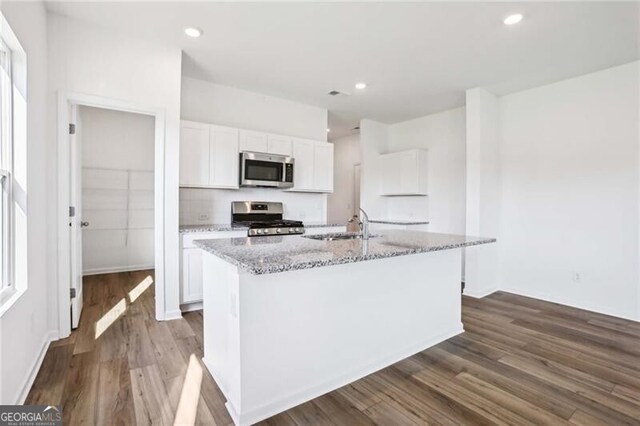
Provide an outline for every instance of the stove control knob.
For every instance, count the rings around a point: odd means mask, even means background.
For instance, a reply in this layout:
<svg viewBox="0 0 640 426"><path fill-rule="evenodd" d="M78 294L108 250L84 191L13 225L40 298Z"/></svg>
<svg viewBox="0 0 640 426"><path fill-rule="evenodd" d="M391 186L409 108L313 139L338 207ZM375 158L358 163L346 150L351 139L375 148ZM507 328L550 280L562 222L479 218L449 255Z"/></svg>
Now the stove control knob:
<svg viewBox="0 0 640 426"><path fill-rule="evenodd" d="M289 233L293 233L297 231L296 230L295 228L289 228Z"/></svg>
<svg viewBox="0 0 640 426"><path fill-rule="evenodd" d="M256 231L258 234L261 234L265 231L263 229L259 229Z"/></svg>
<svg viewBox="0 0 640 426"><path fill-rule="evenodd" d="M295 228L295 232L302 232L302 229L300 228Z"/></svg>
<svg viewBox="0 0 640 426"><path fill-rule="evenodd" d="M282 233L282 229L281 228L277 228L276 231L277 234Z"/></svg>

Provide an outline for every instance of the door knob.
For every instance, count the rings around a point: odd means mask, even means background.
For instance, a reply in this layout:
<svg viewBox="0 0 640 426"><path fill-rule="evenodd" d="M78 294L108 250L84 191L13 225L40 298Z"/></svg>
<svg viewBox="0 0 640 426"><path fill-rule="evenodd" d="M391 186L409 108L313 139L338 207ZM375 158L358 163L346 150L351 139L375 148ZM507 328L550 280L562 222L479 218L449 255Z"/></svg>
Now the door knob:
<svg viewBox="0 0 640 426"><path fill-rule="evenodd" d="M87 227L91 224L87 221L81 221L80 223L81 227Z"/></svg>

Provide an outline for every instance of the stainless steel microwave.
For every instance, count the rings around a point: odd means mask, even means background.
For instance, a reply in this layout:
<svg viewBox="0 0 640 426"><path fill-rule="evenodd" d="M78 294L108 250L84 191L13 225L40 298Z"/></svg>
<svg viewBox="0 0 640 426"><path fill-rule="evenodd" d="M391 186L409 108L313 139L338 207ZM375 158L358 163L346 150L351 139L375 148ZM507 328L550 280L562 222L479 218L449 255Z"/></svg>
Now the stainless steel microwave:
<svg viewBox="0 0 640 426"><path fill-rule="evenodd" d="M240 152L240 186L249 187L269 187L286 188L293 187L294 181L294 158L280 155L264 153L248 152Z"/></svg>

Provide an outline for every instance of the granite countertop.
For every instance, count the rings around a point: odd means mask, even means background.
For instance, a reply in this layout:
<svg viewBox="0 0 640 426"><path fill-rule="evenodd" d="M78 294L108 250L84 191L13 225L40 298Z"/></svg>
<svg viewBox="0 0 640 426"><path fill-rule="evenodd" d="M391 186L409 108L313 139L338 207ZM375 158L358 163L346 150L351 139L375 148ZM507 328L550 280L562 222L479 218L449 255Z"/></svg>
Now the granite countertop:
<svg viewBox="0 0 640 426"><path fill-rule="evenodd" d="M386 220L372 219L368 221L371 223L379 224L402 225L427 225L431 222L427 221L413 220Z"/></svg>
<svg viewBox="0 0 640 426"><path fill-rule="evenodd" d="M228 223L224 224L213 224L191 225L182 225L178 228L180 233L216 232L231 231L245 231L249 228L245 226L238 226Z"/></svg>
<svg viewBox="0 0 640 426"><path fill-rule="evenodd" d="M207 240L199 240L194 243L199 247L227 261L252 274L258 275L342 264L464 247L495 242L495 238L482 238L457 235L401 230L394 230L381 233L365 242L361 239L324 241L298 236L279 236Z"/></svg>
<svg viewBox="0 0 640 426"><path fill-rule="evenodd" d="M233 225L229 223L224 224L213 224L191 225L182 225L178 228L180 233L195 233L235 231L246 231L249 227L243 226ZM346 226L346 224L338 224L322 222L304 222L305 228L342 227Z"/></svg>

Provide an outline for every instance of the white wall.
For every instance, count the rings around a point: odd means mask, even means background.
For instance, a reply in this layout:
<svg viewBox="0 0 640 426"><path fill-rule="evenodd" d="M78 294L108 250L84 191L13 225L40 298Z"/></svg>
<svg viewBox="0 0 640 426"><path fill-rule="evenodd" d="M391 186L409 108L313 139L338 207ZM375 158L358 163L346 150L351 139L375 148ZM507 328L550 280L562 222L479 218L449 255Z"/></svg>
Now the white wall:
<svg viewBox="0 0 640 426"><path fill-rule="evenodd" d="M77 135L81 146L82 164L82 219L90 224L82 230L83 257L83 274L92 274L153 268L154 262L154 160L155 120L153 116L83 106L79 107L79 119Z"/></svg>
<svg viewBox="0 0 640 426"><path fill-rule="evenodd" d="M500 197L499 117L498 98L484 89L477 88L466 91L466 181L467 185L466 208L466 233L470 235L494 237L499 233ZM499 285L498 272L499 241L481 248L465 250L465 294L476 297L482 297L497 290Z"/></svg>
<svg viewBox="0 0 640 426"><path fill-rule="evenodd" d="M328 195L327 204L327 220L332 223L344 223L354 215L358 213L354 202L356 193L355 184L355 165L360 163L360 134L354 134L333 140L334 147L334 192Z"/></svg>
<svg viewBox="0 0 640 426"><path fill-rule="evenodd" d="M617 316L640 319L638 261L639 203L639 66L637 62L506 96L500 99L501 129L501 146L502 204L500 233L501 287L505 290ZM573 280L575 272L581 274L579 283Z"/></svg>
<svg viewBox="0 0 640 426"><path fill-rule="evenodd" d="M164 252L163 267L156 265L156 280L163 279L166 284L164 295L164 312L169 316L180 315L179 304L179 261L178 202L180 95L181 85L181 50L161 47L147 42L122 36L112 31L106 31L69 18L49 13L48 18L49 66L49 78L50 136L52 141L56 141L56 96L59 91L73 92L98 96L143 106L162 109L165 115L164 190ZM57 182L57 153L56 144L52 142L49 154L50 173L48 181L50 187ZM56 252L56 241L57 219L52 215L49 225L52 254ZM57 206L55 191L50 191L50 204L62 217L67 206ZM50 270L55 271L57 260L52 256Z"/></svg>
<svg viewBox="0 0 640 426"><path fill-rule="evenodd" d="M411 149L426 149L428 153L428 196L407 196L389 197L387 207L388 218L401 219L429 220L429 230L434 232L455 233L464 234L465 230L465 108L458 108L395 124L389 126L388 152L396 152Z"/></svg>
<svg viewBox="0 0 640 426"><path fill-rule="evenodd" d="M48 258L56 252L48 251L45 242L47 231L47 193L51 190L45 171L47 167L46 95L47 85L47 49L46 14L43 4L38 2L0 2L0 8L27 54L27 133L26 152L28 165L26 190L27 196L27 269L28 285L26 291L0 319L0 404L22 404L37 370L39 358L46 350L56 324L49 321L49 306L56 297L54 273L46 267ZM24 256L17 260L25 262Z"/></svg>
<svg viewBox="0 0 640 426"><path fill-rule="evenodd" d="M365 210L371 219L388 219L387 210L387 202L389 197L380 197L379 192L379 155L388 152L388 125L367 119L363 119L360 124L361 179L361 186L360 201L362 209Z"/></svg>
<svg viewBox="0 0 640 426"><path fill-rule="evenodd" d="M182 82L181 113L184 120L189 120L312 139L326 142L327 114L326 109L195 79L183 77ZM312 222L324 222L327 218L327 195L289 192L276 189L254 188L243 188L236 190L180 188L180 225L197 224L230 223L230 201L256 200L261 201L282 201L285 206L284 218Z"/></svg>
<svg viewBox="0 0 640 426"><path fill-rule="evenodd" d="M182 119L203 122L299 137L322 141L327 141L327 131L328 114L327 109L279 98L187 77L182 77L181 115Z"/></svg>

